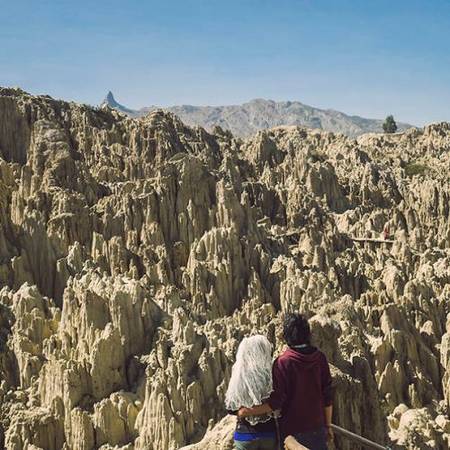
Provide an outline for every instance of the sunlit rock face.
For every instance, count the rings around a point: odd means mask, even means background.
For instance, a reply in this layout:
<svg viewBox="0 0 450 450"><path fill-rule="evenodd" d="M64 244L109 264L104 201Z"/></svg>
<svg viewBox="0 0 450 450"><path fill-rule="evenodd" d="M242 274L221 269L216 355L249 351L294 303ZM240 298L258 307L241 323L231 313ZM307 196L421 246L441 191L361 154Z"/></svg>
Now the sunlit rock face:
<svg viewBox="0 0 450 450"><path fill-rule="evenodd" d="M329 357L336 386L334 422L378 442L395 443L406 449L447 449L450 436L450 125L445 123L393 135L365 135L357 139L295 127L282 127L259 133L243 142L218 128L211 134L200 128L189 128L171 114L156 112L135 120L108 108L99 109L32 96L15 89L0 89L0 445L10 449L127 449L172 450L182 448L220 450L231 448L232 417L226 417L223 401L237 347L243 336L260 331L274 343L277 354L284 348L280 336L281 315L286 311L301 311L310 317L315 342ZM354 449L354 444L337 439L338 449ZM353 241L354 237L373 239L367 242Z"/></svg>

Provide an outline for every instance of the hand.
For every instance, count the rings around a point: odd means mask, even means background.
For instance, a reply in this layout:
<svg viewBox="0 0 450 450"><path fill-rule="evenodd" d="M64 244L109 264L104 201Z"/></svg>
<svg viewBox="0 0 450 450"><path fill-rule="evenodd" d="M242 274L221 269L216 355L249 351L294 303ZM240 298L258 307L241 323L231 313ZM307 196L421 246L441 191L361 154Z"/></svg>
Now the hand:
<svg viewBox="0 0 450 450"><path fill-rule="evenodd" d="M239 418L242 418L247 416L248 414L248 408L244 407L241 407L238 411L237 415L238 415Z"/></svg>
<svg viewBox="0 0 450 450"><path fill-rule="evenodd" d="M327 441L329 441L333 442L334 440L334 433L332 428L330 427L332 426L326 426L327 434Z"/></svg>

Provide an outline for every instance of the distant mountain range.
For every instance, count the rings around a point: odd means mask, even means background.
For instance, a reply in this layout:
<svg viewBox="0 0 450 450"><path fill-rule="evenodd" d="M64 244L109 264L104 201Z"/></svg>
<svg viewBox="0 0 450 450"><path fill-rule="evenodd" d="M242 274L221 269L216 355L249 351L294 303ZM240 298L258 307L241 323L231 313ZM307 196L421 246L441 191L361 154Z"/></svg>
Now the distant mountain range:
<svg viewBox="0 0 450 450"><path fill-rule="evenodd" d="M241 137L247 137L255 133L259 130L284 125L298 125L342 133L351 137L355 137L365 133L376 132L382 132L382 126L383 120L375 119L369 119L357 116L350 116L344 113L330 109L325 110L309 106L297 101L288 101L276 102L272 100L256 99L240 105L212 106L198 106L186 105L166 107L150 106L135 110L129 108L117 102L110 90L101 105L110 107L134 117L141 117L156 109L162 109L174 113L184 122L189 125L199 125L211 131L216 125L229 130L235 135ZM399 132L413 126L411 125L397 122Z"/></svg>

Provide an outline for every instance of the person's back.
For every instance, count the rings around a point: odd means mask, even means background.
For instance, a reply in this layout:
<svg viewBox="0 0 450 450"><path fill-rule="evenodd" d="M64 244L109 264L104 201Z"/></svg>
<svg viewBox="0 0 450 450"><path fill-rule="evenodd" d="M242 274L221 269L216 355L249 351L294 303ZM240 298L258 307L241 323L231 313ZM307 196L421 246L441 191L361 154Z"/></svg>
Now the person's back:
<svg viewBox="0 0 450 450"><path fill-rule="evenodd" d="M248 338L244 338L239 347L225 399L225 404L229 413L236 414L241 407L250 407L261 405L269 396L272 391L272 346L265 336L257 335ZM267 414L238 418L234 435L234 445L237 450L273 450L276 445L275 423L271 413Z"/></svg>
<svg viewBox="0 0 450 450"><path fill-rule="evenodd" d="M268 402L272 409L281 409L282 418L280 422L282 434L285 436L314 431L324 427L326 423L325 412L325 407L331 405L331 379L329 373L328 364L325 355L313 346L308 345L301 348L289 348L275 361L273 369L274 391Z"/></svg>
<svg viewBox="0 0 450 450"><path fill-rule="evenodd" d="M284 437L291 435L295 437L299 442L312 450L321 450L327 448L326 439L333 436L330 428L332 411L332 381L327 360L324 354L310 344L310 329L307 320L298 314L289 314L285 316L283 333L285 340L289 347L275 362L273 366L273 384L274 390L268 402L272 410L281 409L281 432Z"/></svg>

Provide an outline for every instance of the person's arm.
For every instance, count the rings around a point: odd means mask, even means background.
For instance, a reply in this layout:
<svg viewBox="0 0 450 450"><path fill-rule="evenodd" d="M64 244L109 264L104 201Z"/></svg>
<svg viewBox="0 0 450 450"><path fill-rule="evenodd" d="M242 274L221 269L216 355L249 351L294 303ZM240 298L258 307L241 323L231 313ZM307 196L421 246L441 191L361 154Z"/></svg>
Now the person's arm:
<svg viewBox="0 0 450 450"><path fill-rule="evenodd" d="M330 427L332 423L332 416L333 406L331 405L327 406L325 406L325 423L327 427Z"/></svg>
<svg viewBox="0 0 450 450"><path fill-rule="evenodd" d="M331 406L333 402L333 386L331 374L328 362L324 354L322 354L323 360L322 358L321 371L321 383L322 395L323 403L325 407Z"/></svg>
<svg viewBox="0 0 450 450"><path fill-rule="evenodd" d="M333 392L332 379L330 371L328 361L324 355L323 360L321 378L322 388L324 408L325 424L327 431L328 439L333 440L334 438L333 429L331 428L333 407L332 405L333 397Z"/></svg>
<svg viewBox="0 0 450 450"><path fill-rule="evenodd" d="M273 391L267 401L261 405L255 406L251 408L241 408L238 413L238 417L244 417L256 415L262 415L267 414L273 411L281 409L282 406L287 396L287 384L285 372L280 366L278 358L273 364L272 373Z"/></svg>
<svg viewBox="0 0 450 450"><path fill-rule="evenodd" d="M332 422L332 415L333 407L334 406L330 405L329 406L325 406L324 411L325 409L325 423L327 431L327 439L333 441L334 439L334 433L332 427L331 428Z"/></svg>
<svg viewBox="0 0 450 450"><path fill-rule="evenodd" d="M270 406L272 411L281 410L285 402L288 397L288 389L289 383L287 379L287 372L286 367L282 367L284 363L277 358L274 363L272 369L273 390L270 396L267 401L268 405Z"/></svg>
<svg viewBox="0 0 450 450"><path fill-rule="evenodd" d="M256 416L261 415L267 414L273 411L272 410L272 409L268 403L264 403L264 404L256 406L250 408L242 407L238 412L238 417Z"/></svg>

